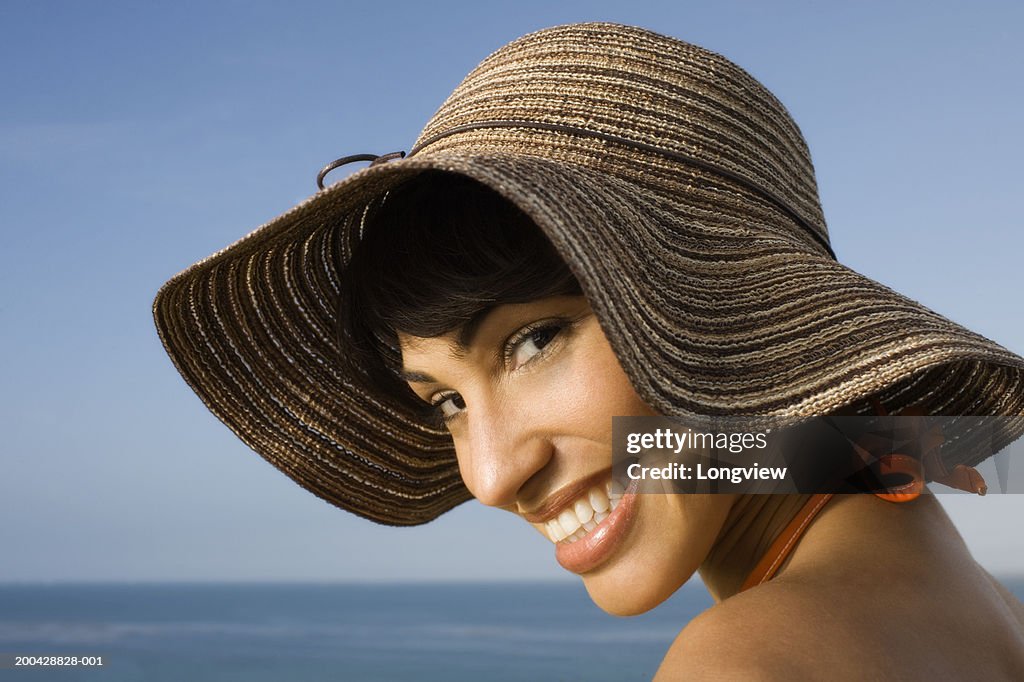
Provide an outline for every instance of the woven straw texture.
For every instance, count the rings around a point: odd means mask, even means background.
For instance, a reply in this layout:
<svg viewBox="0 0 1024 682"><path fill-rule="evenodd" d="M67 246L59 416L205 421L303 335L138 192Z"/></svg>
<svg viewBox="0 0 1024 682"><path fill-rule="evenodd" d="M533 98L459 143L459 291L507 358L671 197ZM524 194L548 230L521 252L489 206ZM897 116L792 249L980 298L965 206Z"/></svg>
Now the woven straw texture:
<svg viewBox="0 0 1024 682"><path fill-rule="evenodd" d="M461 482L449 437L379 396L365 393L341 372L334 326L339 271L348 262L369 213L392 187L424 170L452 171L476 179L513 201L543 229L579 279L624 369L642 398L665 415L819 415L850 405L868 411L867 397L877 395L890 412L915 404L931 414L1024 416L1024 359L834 261L806 143L784 107L748 74L716 53L644 30L609 24L582 24L547 29L519 39L491 55L457 88L425 128L408 158L361 170L173 278L159 292L153 310L162 341L181 374L212 411L254 450L301 485L331 503L378 522L407 526L428 521L470 497ZM1024 427L1018 418L996 437L998 448L1019 436ZM949 451L949 463L974 463L963 448Z"/></svg>

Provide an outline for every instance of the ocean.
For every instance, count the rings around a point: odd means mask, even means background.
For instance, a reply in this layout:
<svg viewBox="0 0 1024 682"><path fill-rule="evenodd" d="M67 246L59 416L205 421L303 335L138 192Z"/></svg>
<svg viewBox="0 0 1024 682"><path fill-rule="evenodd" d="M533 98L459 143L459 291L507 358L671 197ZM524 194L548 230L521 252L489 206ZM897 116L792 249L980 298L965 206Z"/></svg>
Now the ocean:
<svg viewBox="0 0 1024 682"><path fill-rule="evenodd" d="M671 641L688 621L712 603L698 582L691 581L666 603L645 615L629 618L611 617L595 607L580 584L169 584L0 585L0 654L102 656L103 667L0 668L0 680L34 681L173 682L296 682L334 680L346 682L571 681L650 681ZM1007 583L1018 596L1024 597L1024 580Z"/></svg>
<svg viewBox="0 0 1024 682"><path fill-rule="evenodd" d="M103 656L103 667L0 668L0 680L206 682L401 681L607 681L650 680L672 640L687 621L712 603L696 580L656 610L634 618L609 617L592 603L580 584L423 584L419 585L337 584L156 584L0 585L0 654Z"/></svg>

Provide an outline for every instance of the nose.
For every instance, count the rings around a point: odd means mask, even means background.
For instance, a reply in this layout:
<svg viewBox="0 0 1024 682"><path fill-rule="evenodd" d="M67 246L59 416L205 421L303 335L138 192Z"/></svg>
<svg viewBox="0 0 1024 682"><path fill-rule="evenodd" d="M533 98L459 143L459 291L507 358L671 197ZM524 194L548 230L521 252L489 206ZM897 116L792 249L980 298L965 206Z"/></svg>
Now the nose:
<svg viewBox="0 0 1024 682"><path fill-rule="evenodd" d="M554 448L550 438L538 428L536 421L506 406L482 404L478 402L471 411L465 433L455 441L456 452L463 481L476 499L488 506L503 507L514 505L524 485L551 460Z"/></svg>

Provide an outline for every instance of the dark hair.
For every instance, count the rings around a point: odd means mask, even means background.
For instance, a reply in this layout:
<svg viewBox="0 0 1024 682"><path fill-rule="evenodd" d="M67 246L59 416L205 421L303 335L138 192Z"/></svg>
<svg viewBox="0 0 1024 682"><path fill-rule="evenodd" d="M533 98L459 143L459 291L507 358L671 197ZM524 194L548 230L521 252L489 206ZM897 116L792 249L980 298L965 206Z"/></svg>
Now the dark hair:
<svg viewBox="0 0 1024 682"><path fill-rule="evenodd" d="M547 237L519 208L484 185L460 175L433 171L422 173L388 193L381 205L367 218L362 237L343 273L338 304L338 335L343 362L351 375L368 384L365 388L422 412L423 404L397 375L401 363L397 331L419 337L435 337L478 322L490 309L503 304L523 303L554 295L582 295L580 285Z"/></svg>

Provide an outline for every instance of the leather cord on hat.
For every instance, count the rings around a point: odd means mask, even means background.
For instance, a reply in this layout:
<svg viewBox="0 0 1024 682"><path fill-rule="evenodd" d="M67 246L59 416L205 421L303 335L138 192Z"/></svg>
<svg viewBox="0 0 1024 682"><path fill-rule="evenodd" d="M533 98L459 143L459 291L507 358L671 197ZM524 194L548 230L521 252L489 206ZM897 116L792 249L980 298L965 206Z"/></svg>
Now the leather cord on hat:
<svg viewBox="0 0 1024 682"><path fill-rule="evenodd" d="M351 155L339 158L327 164L318 172L316 180L317 186L319 190L325 190L324 179L328 173L337 168L350 163L362 161L370 161L370 167L395 159L400 159L406 157L406 152L402 151L397 151L382 155L366 154L359 154Z"/></svg>
<svg viewBox="0 0 1024 682"><path fill-rule="evenodd" d="M438 140L457 134L474 130L500 128L521 128L545 130L595 138L636 149L640 151L658 154L676 161L695 166L703 170L720 175L747 188L776 206L793 220L835 261L836 255L827 239L822 236L806 218L775 193L746 177L733 171L689 155L622 137L573 126L540 122L509 120L496 120L460 125L430 137L413 147L407 155L411 157ZM327 174L340 166L359 161L371 161L371 166L392 160L406 157L404 150L381 155L359 154L342 157L324 166L317 175L317 186L321 191L325 188L323 181Z"/></svg>

